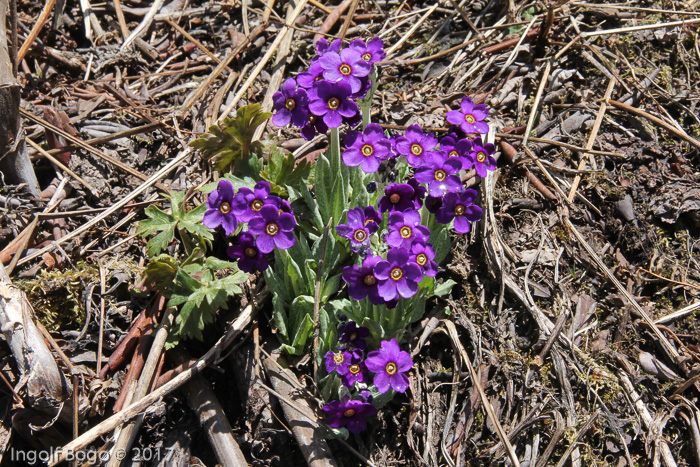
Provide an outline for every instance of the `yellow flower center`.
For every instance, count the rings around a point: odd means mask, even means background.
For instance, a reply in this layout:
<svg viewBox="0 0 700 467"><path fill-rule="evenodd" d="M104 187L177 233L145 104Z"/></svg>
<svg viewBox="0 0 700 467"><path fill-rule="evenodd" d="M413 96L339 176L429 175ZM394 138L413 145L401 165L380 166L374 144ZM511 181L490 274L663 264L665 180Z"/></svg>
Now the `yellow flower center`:
<svg viewBox="0 0 700 467"><path fill-rule="evenodd" d="M285 108L290 111L294 109L296 107L296 103L294 99L290 98L287 98L285 102Z"/></svg>
<svg viewBox="0 0 700 467"><path fill-rule="evenodd" d="M245 248L244 253L247 256L251 258L257 256L257 249L256 249L252 247L247 247L249 248Z"/></svg>
<svg viewBox="0 0 700 467"><path fill-rule="evenodd" d="M391 273L390 271L390 276L393 280L397 281L401 279L403 277L403 273L402 269L397 267L397 268L392 269Z"/></svg>
<svg viewBox="0 0 700 467"><path fill-rule="evenodd" d="M364 229L359 229L354 232L353 237L353 238L356 242L361 243L367 238L367 234Z"/></svg>
<svg viewBox="0 0 700 467"><path fill-rule="evenodd" d="M448 153L448 157L458 157L459 155L459 153L455 150L453 150Z"/></svg>
<svg viewBox="0 0 700 467"><path fill-rule="evenodd" d="M347 64L343 64L339 67L339 71L344 75L347 76L351 74L352 70L351 66Z"/></svg>
<svg viewBox="0 0 700 467"><path fill-rule="evenodd" d="M390 362L386 364L385 371L390 375L392 375L396 373L397 371L397 367L395 363L391 362Z"/></svg>
<svg viewBox="0 0 700 467"><path fill-rule="evenodd" d="M358 374L360 372L361 368L359 364L352 364L349 368L349 372L353 374L354 375Z"/></svg>
<svg viewBox="0 0 700 467"><path fill-rule="evenodd" d="M263 201L262 201L258 199L254 199L252 203L251 202L251 207L255 212L260 211L264 204Z"/></svg>
<svg viewBox="0 0 700 467"><path fill-rule="evenodd" d="M465 205L459 204L455 206L454 211L455 215L460 216L464 214L466 209Z"/></svg>
<svg viewBox="0 0 700 467"><path fill-rule="evenodd" d="M338 353L334 354L333 359L337 366L343 363L345 358L342 352L340 353Z"/></svg>
<svg viewBox="0 0 700 467"><path fill-rule="evenodd" d="M412 154L416 155L417 156L422 154L423 150L422 146L418 144L414 143L415 144L412 144L410 149Z"/></svg>
<svg viewBox="0 0 700 467"><path fill-rule="evenodd" d="M394 193L390 195L389 200L392 204L396 204L401 200L401 196L397 193Z"/></svg>
<svg viewBox="0 0 700 467"><path fill-rule="evenodd" d="M352 341L356 340L358 337L357 333L355 332L354 332L349 336L349 340Z"/></svg>
<svg viewBox="0 0 700 467"><path fill-rule="evenodd" d="M427 262L428 260L426 255L422 253L418 255L417 254L416 261L419 265L424 266Z"/></svg>
<svg viewBox="0 0 700 467"><path fill-rule="evenodd" d="M352 418L355 414L355 410L353 409L349 409L344 412L343 411L343 416L347 418Z"/></svg>
<svg viewBox="0 0 700 467"><path fill-rule="evenodd" d="M220 212L223 214L228 214L231 210L231 208L230 203L226 202L222 202L219 207Z"/></svg>
<svg viewBox="0 0 700 467"><path fill-rule="evenodd" d="M365 285L370 286L374 285L376 283L376 279L373 275L369 274L364 277L363 281Z"/></svg>
<svg viewBox="0 0 700 467"><path fill-rule="evenodd" d="M340 104L340 100L336 97L332 97L328 100L327 104L330 109L335 110L339 108Z"/></svg>
<svg viewBox="0 0 700 467"><path fill-rule="evenodd" d="M367 157L372 155L374 151L373 146L368 144L366 144L362 146L361 151L364 156Z"/></svg>
<svg viewBox="0 0 700 467"><path fill-rule="evenodd" d="M446 174L442 169L439 169L435 171L434 176L437 181L441 181L445 179L447 175Z"/></svg>
<svg viewBox="0 0 700 467"><path fill-rule="evenodd" d="M370 61L372 57L372 55L368 52L361 56L363 60L368 61Z"/></svg>
<svg viewBox="0 0 700 467"><path fill-rule="evenodd" d="M480 162L484 162L486 158L486 154L482 151L481 151L477 153L477 161Z"/></svg>
<svg viewBox="0 0 700 467"><path fill-rule="evenodd" d="M312 114L309 118L309 122L310 124L314 124L317 120L317 118L316 116Z"/></svg>
<svg viewBox="0 0 700 467"><path fill-rule="evenodd" d="M275 223L271 223L267 225L265 230L268 235L273 236L279 233L279 228L277 224Z"/></svg>
<svg viewBox="0 0 700 467"><path fill-rule="evenodd" d="M475 119L471 114L466 114L465 117L465 121L466 121L471 124L474 124L476 120Z"/></svg>
<svg viewBox="0 0 700 467"><path fill-rule="evenodd" d="M412 234L412 230L410 227L406 226L405 226L400 229L400 233L401 237L405 239L410 238Z"/></svg>

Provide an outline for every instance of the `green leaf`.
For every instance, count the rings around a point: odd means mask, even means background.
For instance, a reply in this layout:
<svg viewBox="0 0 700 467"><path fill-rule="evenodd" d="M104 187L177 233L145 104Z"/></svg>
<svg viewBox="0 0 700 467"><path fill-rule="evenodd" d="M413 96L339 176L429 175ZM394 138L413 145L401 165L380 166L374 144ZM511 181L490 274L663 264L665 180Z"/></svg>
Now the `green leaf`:
<svg viewBox="0 0 700 467"><path fill-rule="evenodd" d="M238 108L235 118L228 117L219 125L212 125L206 134L192 142L191 146L200 150L203 158L215 160L215 168L222 171L226 171L232 168L236 161L242 161L246 163L252 153L262 154L262 144L258 141L253 141L253 137L257 128L273 115L271 113L262 111L259 103Z"/></svg>
<svg viewBox="0 0 700 467"><path fill-rule="evenodd" d="M311 175L312 166L306 159L302 159L297 165L294 155L289 153L285 156L280 149L274 146L270 155L269 161L264 169L259 173L262 178L270 183L272 192L278 195L285 197L289 195L288 188L298 189L302 186L306 186L310 183L309 179Z"/></svg>
<svg viewBox="0 0 700 467"><path fill-rule="evenodd" d="M280 340L284 343L289 343L288 326L288 315L284 301L279 295L273 292L272 302L273 304L273 315L278 335L280 336Z"/></svg>
<svg viewBox="0 0 700 467"><path fill-rule="evenodd" d="M153 233L159 232L156 236L149 240L147 244L148 252L149 256L154 256L166 249L169 243L173 241L175 229L177 221L172 215L166 213L155 206L151 205L145 210L145 214L150 218L141 222L137 234L145 237Z"/></svg>
<svg viewBox="0 0 700 467"><path fill-rule="evenodd" d="M443 283L439 284L434 288L433 295L438 297L442 297L450 293L453 287L457 283L451 279L446 279Z"/></svg>
<svg viewBox="0 0 700 467"><path fill-rule="evenodd" d="M170 292L177 272L179 268L176 260L170 255L164 254L150 259L143 274L144 283L149 290L156 291L166 294Z"/></svg>

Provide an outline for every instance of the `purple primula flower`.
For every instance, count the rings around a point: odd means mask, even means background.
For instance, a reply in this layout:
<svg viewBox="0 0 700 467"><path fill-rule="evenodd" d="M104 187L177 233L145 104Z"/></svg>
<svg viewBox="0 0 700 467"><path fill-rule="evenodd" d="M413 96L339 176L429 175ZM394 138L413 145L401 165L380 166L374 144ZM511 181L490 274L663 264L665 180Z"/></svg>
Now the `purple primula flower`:
<svg viewBox="0 0 700 467"><path fill-rule="evenodd" d="M353 253L357 253L364 248L369 246L370 236L371 234L365 224L365 219L364 210L360 206L349 211L347 215L348 223L346 224L340 224L336 226L336 230L339 236L346 238L350 240L350 248Z"/></svg>
<svg viewBox="0 0 700 467"><path fill-rule="evenodd" d="M342 376L342 380L344 385L349 388L352 388L356 382L362 383L365 382L365 371L366 367L361 357L361 353L357 353L352 356L351 364L349 365L347 373Z"/></svg>
<svg viewBox="0 0 700 467"><path fill-rule="evenodd" d="M409 385L408 377L405 373L410 370L413 364L407 351L401 351L396 339L392 339L389 341L382 341L380 350L376 351L370 352L365 362L368 369L375 373L373 382L379 393L384 393L388 391L390 387L396 391L402 393L406 391Z"/></svg>
<svg viewBox="0 0 700 467"><path fill-rule="evenodd" d="M417 292L418 284L422 279L423 275L421 268L417 263L409 261L409 252L402 248L391 248L387 255L387 260L379 261L374 269L374 275L378 281L377 289L380 295L384 300L389 301L396 299L399 295L404 298L409 298Z"/></svg>
<svg viewBox="0 0 700 467"><path fill-rule="evenodd" d="M428 228L420 224L421 221L419 212L415 210L407 210L403 212L394 211L390 213L389 220L389 226L390 232L385 238L386 243L392 247L403 248L408 250L414 241L427 241L429 237L430 233Z"/></svg>
<svg viewBox="0 0 700 467"><path fill-rule="evenodd" d="M271 120L273 124L279 127L283 127L291 123L298 127L303 127L308 120L309 115L308 106L308 99L306 90L302 88L297 88L295 79L289 78L282 85L280 90L273 95L274 109L276 111Z"/></svg>
<svg viewBox="0 0 700 467"><path fill-rule="evenodd" d="M342 45L342 41L339 39L335 39L329 44L328 40L322 37L316 42L315 46L318 56L322 55L328 52L335 52L337 53L340 49Z"/></svg>
<svg viewBox="0 0 700 467"><path fill-rule="evenodd" d="M358 108L356 103L348 99L351 93L351 88L349 84L343 81L335 83L325 80L320 80L308 93L310 99L309 110L315 115L323 118L324 123L330 128L336 128L341 125L344 117L349 118L354 116L358 113Z"/></svg>
<svg viewBox="0 0 700 467"><path fill-rule="evenodd" d="M256 244L259 250L263 253L270 253L276 247L282 250L287 249L294 245L295 241L293 231L296 224L294 216L288 213L279 213L279 208L272 205L264 205L260 211L260 216L250 220L248 226L250 232L258 236L256 240Z"/></svg>
<svg viewBox="0 0 700 467"><path fill-rule="evenodd" d="M411 186L414 190L414 197L413 195L414 203L414 209L419 209L423 204L423 200L426 195L427 191L426 187L420 184L415 178L412 178L407 181L407 184Z"/></svg>
<svg viewBox="0 0 700 467"><path fill-rule="evenodd" d="M442 205L442 196L438 197L433 197L429 195L428 195L425 200L425 205L427 210L432 213L435 214Z"/></svg>
<svg viewBox="0 0 700 467"><path fill-rule="evenodd" d="M238 237L238 244L227 247L227 253L230 258L237 260L239 269L249 273L256 269L263 272L268 266L268 262L266 256L257 248L254 236L248 232L241 232Z"/></svg>
<svg viewBox="0 0 700 467"><path fill-rule="evenodd" d="M382 221L382 216L377 210L374 206L366 206L364 209L365 222L365 226L370 234L370 235L374 233L378 230L380 225Z"/></svg>
<svg viewBox="0 0 700 467"><path fill-rule="evenodd" d="M457 175L462 167L462 162L456 158L450 158L444 153L439 155L433 156L433 162L431 166L416 169L415 175L415 179L419 182L428 184L429 194L434 197L441 196L448 192L458 192L463 190L461 181Z"/></svg>
<svg viewBox="0 0 700 467"><path fill-rule="evenodd" d="M303 137L307 140L313 139L316 133L323 134L327 133L328 127L324 122L322 118L315 116L317 115L309 114L309 120L306 125L302 128L301 132Z"/></svg>
<svg viewBox="0 0 700 467"><path fill-rule="evenodd" d="M323 67L318 63L314 63L309 66L308 70L298 74L297 77L297 83L299 86L308 90L309 89L320 80L322 79L323 71Z"/></svg>
<svg viewBox="0 0 700 467"><path fill-rule="evenodd" d="M457 110L449 111L446 116L446 120L450 123L455 125L459 125L462 130L467 134L473 134L478 133L485 134L489 132L489 127L484 121L488 115L488 110L484 104L475 105L471 98L464 96L460 104L461 110Z"/></svg>
<svg viewBox="0 0 700 467"><path fill-rule="evenodd" d="M220 180L216 189L209 194L206 204L208 208L203 217L203 224L210 229L214 229L220 226L222 226L226 235L230 235L235 232L238 225L238 220L232 208L232 204L234 197L234 189L232 184L227 180Z"/></svg>
<svg viewBox="0 0 700 467"><path fill-rule="evenodd" d="M359 92L363 86L360 78L365 77L371 72L371 65L362 59L361 54L356 50L350 48L346 48L338 52L326 52L320 57L318 62L324 69L323 76L327 81L338 82L342 81L349 84L353 93Z"/></svg>
<svg viewBox="0 0 700 467"><path fill-rule="evenodd" d="M457 232L462 233L467 233L470 229L470 222L478 221L481 217L483 212L479 206L473 204L478 195L477 191L472 189L468 189L461 193L449 193L442 198L443 205L438 210L436 214L436 219L438 223L447 224L454 219L454 227Z"/></svg>
<svg viewBox="0 0 700 467"><path fill-rule="evenodd" d="M329 351L326 354L324 358L325 368L328 374L335 372L341 376L347 374L350 364L351 366L353 354L340 348L337 352Z"/></svg>
<svg viewBox="0 0 700 467"><path fill-rule="evenodd" d="M432 134L424 134L421 128L417 125L412 125L407 128L405 136L397 139L396 147L399 154L405 155L409 164L413 167L422 167L427 165L431 162L429 156L437 145L437 140Z"/></svg>
<svg viewBox="0 0 700 467"><path fill-rule="evenodd" d="M468 157L464 159L463 167L466 171L473 166L480 177L486 177L489 170L495 170L496 166L496 160L492 155L495 151L495 147L492 143L483 144L481 138L477 136L473 141L471 150Z"/></svg>
<svg viewBox="0 0 700 467"><path fill-rule="evenodd" d="M378 280L374 273L375 268L378 263L382 261L381 257L369 254L363 261L361 267L355 266L346 266L343 271L342 278L348 285L348 292L351 298L358 300L362 300L367 297L369 297L371 304L378 305L385 302L379 295L378 290Z"/></svg>
<svg viewBox="0 0 700 467"><path fill-rule="evenodd" d="M398 184L394 183L387 186L385 190L385 195L379 200L378 207L381 212L392 211L403 211L407 209L418 209L421 205L415 198L416 193L413 187L408 184Z"/></svg>
<svg viewBox="0 0 700 467"><path fill-rule="evenodd" d="M347 428L350 433L359 433L366 429L367 424L366 417L373 416L377 413L376 407L370 403L359 400L350 400L348 396L341 401L332 401L324 406L322 409L326 414L326 423L333 428Z"/></svg>
<svg viewBox="0 0 700 467"><path fill-rule="evenodd" d="M375 123L370 123L365 129L363 133L356 131L348 131L345 137L344 141L347 148L342 155L343 162L348 166L353 167L360 166L365 173L373 173L377 171L381 162L389 157L390 149L390 144L388 140L384 135L381 126Z"/></svg>
<svg viewBox="0 0 700 467"><path fill-rule="evenodd" d="M356 50L361 54L362 59L371 64L378 62L386 57L386 53L384 50L384 44L382 39L378 37L375 37L366 43L360 39L356 39L349 43L349 48Z"/></svg>
<svg viewBox="0 0 700 467"><path fill-rule="evenodd" d="M268 182L264 181L259 181L252 190L246 187L240 188L237 193L232 202L232 207L241 222L248 222L255 217L259 217L261 208L268 204L279 207L281 202L280 198L270 194L270 186Z"/></svg>
<svg viewBox="0 0 700 467"><path fill-rule="evenodd" d="M469 158L472 145L468 139L461 139L456 142L454 137L450 135L443 137L440 141L440 147L442 151L446 152L448 157L458 159L463 167L466 161L465 159Z"/></svg>
<svg viewBox="0 0 700 467"><path fill-rule="evenodd" d="M363 350L367 348L367 344L364 339L369 336L369 329L363 326L359 326L353 321L349 321L340 329L339 336L339 342L343 344L347 344L357 349Z"/></svg>
<svg viewBox="0 0 700 467"><path fill-rule="evenodd" d="M351 99L359 100L365 98L372 86L372 81L367 77L360 78L361 86L359 90L350 95ZM361 115L360 120L361 122Z"/></svg>
<svg viewBox="0 0 700 467"><path fill-rule="evenodd" d="M422 269L425 275L431 277L435 277L438 272L438 267L434 259L436 255L431 243L414 242L411 248L410 261L416 262Z"/></svg>

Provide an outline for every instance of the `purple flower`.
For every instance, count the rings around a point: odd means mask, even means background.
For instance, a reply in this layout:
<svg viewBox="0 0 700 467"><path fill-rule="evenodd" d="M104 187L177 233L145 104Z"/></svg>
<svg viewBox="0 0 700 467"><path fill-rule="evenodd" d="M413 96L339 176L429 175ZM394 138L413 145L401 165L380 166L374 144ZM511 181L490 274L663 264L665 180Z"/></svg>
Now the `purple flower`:
<svg viewBox="0 0 700 467"><path fill-rule="evenodd" d="M230 235L235 232L238 225L238 221L232 209L232 202L234 198L234 192L233 185L228 180L220 180L216 189L209 194L206 204L208 208L203 217L203 224L210 229L214 229L220 226L222 226L226 235Z"/></svg>
<svg viewBox="0 0 700 467"><path fill-rule="evenodd" d="M373 64L385 58L386 54L383 48L384 46L382 39L378 37L375 37L366 44L362 39L356 39L349 43L349 48L356 50L361 54L362 59L371 64Z"/></svg>
<svg viewBox="0 0 700 467"><path fill-rule="evenodd" d="M348 224L340 224L336 226L336 230L339 236L349 239L351 241L350 246L352 252L357 253L365 247L369 246L370 236L371 234L366 226L364 212L362 208L358 207L347 212Z"/></svg>
<svg viewBox="0 0 700 467"><path fill-rule="evenodd" d="M259 271L264 271L268 266L268 262L266 256L257 248L254 236L248 232L241 232L238 237L238 244L227 247L227 253L230 258L238 260L238 266L240 270L250 273L255 269Z"/></svg>
<svg viewBox="0 0 700 467"><path fill-rule="evenodd" d="M356 100L363 99L368 93L372 86L372 81L367 77L360 78L361 85L358 91L353 93L350 97ZM361 115L358 119L358 124L361 120Z"/></svg>
<svg viewBox="0 0 700 467"><path fill-rule="evenodd" d="M414 240L421 241L427 241L430 233L428 228L420 224L421 221L419 212L415 210L408 210L401 212L395 211L390 213L389 220L390 233L385 238L387 244L391 247L409 249Z"/></svg>
<svg viewBox="0 0 700 467"><path fill-rule="evenodd" d="M442 196L438 197L435 197L428 195L425 200L425 205L427 210L432 213L435 214L442 205Z"/></svg>
<svg viewBox="0 0 700 467"><path fill-rule="evenodd" d="M416 192L412 186L408 184L398 184L394 183L387 186L385 190L385 195L379 200L378 207L381 212L392 211L398 211L400 212L407 209L416 209L420 208L420 204L415 198Z"/></svg>
<svg viewBox="0 0 700 467"><path fill-rule="evenodd" d="M382 221L382 215L372 206L366 206L364 209L365 222L364 220L365 226L371 235L378 230L380 225Z"/></svg>
<svg viewBox="0 0 700 467"><path fill-rule="evenodd" d="M462 233L467 233L470 229L470 221L477 221L481 218L482 210L480 207L473 204L478 195L477 191L472 189L468 189L461 193L449 193L442 198L443 205L438 210L436 214L436 219L438 223L447 224L454 219L454 227L457 232Z"/></svg>
<svg viewBox="0 0 700 467"><path fill-rule="evenodd" d="M347 397L340 401L332 401L324 406L322 409L326 414L326 421L329 426L336 428L346 427L350 433L359 433L366 429L367 423L365 417L372 416L377 413L376 407L370 403L357 400L351 400Z"/></svg>
<svg viewBox="0 0 700 467"><path fill-rule="evenodd" d="M371 304L378 305L385 302L379 295L378 290L378 280L374 272L376 266L382 259L380 257L369 254L363 261L361 267L355 266L346 266L343 271L342 278L348 285L348 292L351 298L358 300L362 300L367 297L369 297Z"/></svg>
<svg viewBox="0 0 700 467"><path fill-rule="evenodd" d="M368 347L364 339L369 336L369 329L363 326L359 326L353 321L349 321L340 330L339 342L343 344L347 344L355 348L364 350Z"/></svg>
<svg viewBox="0 0 700 467"><path fill-rule="evenodd" d="M347 166L354 167L360 165L362 170L366 173L373 173L377 171L381 162L389 157L390 149L390 144L388 140L384 135L381 126L375 123L370 123L365 129L363 133L356 131L348 131L345 137L345 144L347 148L342 156L343 161Z"/></svg>
<svg viewBox="0 0 700 467"><path fill-rule="evenodd" d="M308 90L318 81L322 78L323 71L323 67L318 63L312 63L307 71L302 72L297 75L297 82L299 86Z"/></svg>
<svg viewBox="0 0 700 467"><path fill-rule="evenodd" d="M269 204L279 207L281 203L281 199L276 196L270 194L270 184L265 181L261 181L255 184L254 190L244 187L240 188L233 199L232 206L234 211L241 222L248 222L255 217L259 217L262 207Z"/></svg>
<svg viewBox="0 0 700 467"><path fill-rule="evenodd" d="M414 208L419 210L423 203L423 199L427 193L427 189L422 185L414 178L410 178L407 182L414 190Z"/></svg>
<svg viewBox="0 0 700 467"><path fill-rule="evenodd" d="M472 145L468 139L461 139L455 143L455 139L451 136L445 136L440 141L440 146L441 150L447 153L448 157L455 158L463 165L467 162L465 159L469 158Z"/></svg>
<svg viewBox="0 0 700 467"><path fill-rule="evenodd" d="M415 175L415 179L419 182L428 184L430 197L443 196L446 192L457 192L462 190L462 186L461 181L457 175L462 167L462 162L456 158L449 158L444 152L443 155L437 155L433 157L433 165L416 169Z"/></svg>
<svg viewBox="0 0 700 467"><path fill-rule="evenodd" d="M461 102L461 111L457 110L449 111L446 116L446 120L450 123L455 125L459 125L462 130L467 134L479 133L484 134L488 133L489 127L484 121L488 115L488 110L484 104L475 105L471 98L464 96Z"/></svg>
<svg viewBox="0 0 700 467"><path fill-rule="evenodd" d="M477 137L473 141L472 147L468 157L464 159L463 167L466 171L473 166L480 177L486 177L489 170L495 170L496 166L496 160L491 156L495 151L494 145L490 143L484 144L483 145L481 137Z"/></svg>
<svg viewBox="0 0 700 467"><path fill-rule="evenodd" d="M308 93L310 99L309 110L315 115L323 118L324 123L330 128L338 128L342 123L343 117L350 118L357 114L358 108L356 103L348 99L351 93L351 89L350 85L343 81L335 83L321 79Z"/></svg>
<svg viewBox="0 0 700 467"><path fill-rule="evenodd" d="M309 120L306 125L302 128L301 132L303 137L307 140L313 139L317 132L320 134L325 134L328 130L328 126L324 123L323 119L316 116L317 115L309 114Z"/></svg>
<svg viewBox="0 0 700 467"><path fill-rule="evenodd" d="M374 379L374 383L379 393L384 393L388 391L390 387L396 391L402 393L406 391L409 384L408 377L404 373L410 370L413 364L407 351L401 351L396 339L392 339L389 341L382 341L380 350L376 351L370 352L365 362L368 369L375 373Z"/></svg>
<svg viewBox="0 0 700 467"><path fill-rule="evenodd" d="M425 275L431 277L435 277L438 272L438 267L434 260L435 256L435 253L431 243L414 242L411 248L410 260L418 264L422 269Z"/></svg>
<svg viewBox="0 0 700 467"><path fill-rule="evenodd" d="M342 375L342 380L344 385L349 388L352 388L356 382L362 383L365 382L365 370L366 368L364 362L362 362L361 353L353 354L351 363L346 374Z"/></svg>
<svg viewBox="0 0 700 467"><path fill-rule="evenodd" d="M279 127L283 127L291 123L298 127L303 127L308 120L309 113L308 108L308 99L306 90L302 88L297 88L295 79L289 78L282 85L280 90L273 95L274 109L276 111L271 120L273 124Z"/></svg>
<svg viewBox="0 0 700 467"><path fill-rule="evenodd" d="M417 125L410 125L406 131L406 136L398 138L396 145L398 153L406 156L409 164L413 167L422 167L429 163L429 156L432 151L437 145L437 139L432 135L423 133L422 129Z"/></svg>
<svg viewBox="0 0 700 467"><path fill-rule="evenodd" d="M335 372L341 376L347 374L349 366L351 365L352 355L350 352L341 349L336 352L330 351L327 352L324 358L325 368L328 374Z"/></svg>
<svg viewBox="0 0 700 467"><path fill-rule="evenodd" d="M374 268L374 276L379 280L377 288L379 294L384 300L389 301L393 300L399 296L405 298L409 298L417 292L418 284L422 278L423 274L420 266L416 263L409 261L409 254L404 248L391 248L387 255L387 260L379 261Z"/></svg>
<svg viewBox="0 0 700 467"><path fill-rule="evenodd" d="M361 54L356 50L347 47L339 52L326 52L320 57L318 63L324 68L323 77L328 80L334 82L338 82L342 81L349 84L353 93L359 92L363 86L360 78L365 77L371 72L371 65L362 59Z"/></svg>
<svg viewBox="0 0 700 467"><path fill-rule="evenodd" d="M342 41L339 39L335 39L329 44L328 40L322 37L316 42L315 47L318 55L320 56L328 52L335 52L337 53L340 49L342 45Z"/></svg>
<svg viewBox="0 0 700 467"><path fill-rule="evenodd" d="M296 222L293 215L288 213L280 213L279 208L271 205L264 205L260 211L260 216L250 220L248 227L250 232L257 235L256 244L259 250L263 253L270 253L276 247L283 250L289 248L294 245L295 241L293 232Z"/></svg>

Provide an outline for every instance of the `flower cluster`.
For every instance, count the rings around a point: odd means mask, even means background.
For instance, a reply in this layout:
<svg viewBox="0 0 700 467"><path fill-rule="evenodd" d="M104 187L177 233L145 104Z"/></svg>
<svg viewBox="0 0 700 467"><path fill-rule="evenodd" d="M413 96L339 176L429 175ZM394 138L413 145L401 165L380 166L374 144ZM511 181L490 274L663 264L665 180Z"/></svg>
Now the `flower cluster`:
<svg viewBox="0 0 700 467"><path fill-rule="evenodd" d="M296 223L294 215L288 202L270 193L270 184L265 181L258 182L252 190L243 186L235 193L232 183L227 180L220 180L215 190L210 193L206 204L208 208L204 215L203 223L208 228L215 229L221 226L228 237L238 230L239 224L247 223L248 230L239 232L236 243L227 249L228 256L238 261L238 266L242 271L250 272L256 269L263 272L268 266L266 255L276 247L283 250L292 247L295 241L293 233Z"/></svg>
<svg viewBox="0 0 700 467"><path fill-rule="evenodd" d="M371 394L367 389L369 385L369 373L373 373L372 382L378 392L382 394L392 389L403 394L407 390L409 383L406 373L413 365L409 354L401 350L396 340L382 341L380 349L365 354L367 344L364 339L370 334L366 327L358 327L355 322L350 321L341 328L339 340L340 346L336 348L336 352L330 351L325 355L325 369L330 374L334 373L340 377L344 385L349 389L356 389L357 399L352 399L348 396L339 401L333 401L322 407L326 414L326 420L329 425L336 428L346 427L350 432L357 433L366 429L366 417L376 414L376 409L372 404Z"/></svg>
<svg viewBox="0 0 700 467"><path fill-rule="evenodd" d="M296 79L290 78L283 83L280 91L274 94L273 101L275 113L272 118L272 123L280 127L291 124L300 128L304 137L311 140L316 133L325 133L330 128L338 128L344 123L354 126L360 122L361 116L358 111L357 100L364 98L371 87L370 74L375 63L383 59L386 55L383 49L383 41L376 37L366 43L360 39L355 39L345 48L341 48L341 41L337 39L330 43L325 39L319 40L316 45L317 54L311 61L308 69L297 75ZM360 138L359 152L374 161L383 156L383 149L373 145L374 140L371 136L367 144ZM374 162L363 163L360 159L355 165L363 164L363 168L373 166ZM376 150L367 154L368 149L363 149L363 143Z"/></svg>

